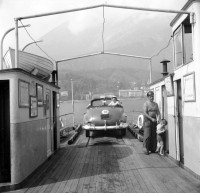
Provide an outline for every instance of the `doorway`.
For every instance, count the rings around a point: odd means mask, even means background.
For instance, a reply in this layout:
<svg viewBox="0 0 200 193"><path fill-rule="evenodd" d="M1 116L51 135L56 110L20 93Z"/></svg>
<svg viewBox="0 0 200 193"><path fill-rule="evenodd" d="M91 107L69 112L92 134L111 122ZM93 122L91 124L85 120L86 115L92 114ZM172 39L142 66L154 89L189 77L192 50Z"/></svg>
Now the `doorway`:
<svg viewBox="0 0 200 193"><path fill-rule="evenodd" d="M52 132L51 119L52 121L51 116L51 93L49 89L47 89L46 92L46 115L47 119L46 117L47 123L47 157L48 157L52 154L53 150L53 137Z"/></svg>
<svg viewBox="0 0 200 193"><path fill-rule="evenodd" d="M0 81L0 183L10 182L11 180L11 167L10 148L10 103L9 80L2 80L4 81Z"/></svg>
<svg viewBox="0 0 200 193"><path fill-rule="evenodd" d="M164 86L162 86L162 113L161 111L162 117L160 118L166 119L168 122L167 118L168 120L168 115L167 104L167 100L166 87ZM164 146L166 153L169 153L169 143L168 128L165 133L165 137Z"/></svg>
<svg viewBox="0 0 200 193"><path fill-rule="evenodd" d="M183 131L183 125L182 108L182 94L181 79L180 79L178 80L177 81L177 121L178 131L179 145L180 163L184 164L184 148Z"/></svg>
<svg viewBox="0 0 200 193"><path fill-rule="evenodd" d="M54 152L57 148L57 94L54 90L53 93L53 130L54 144Z"/></svg>

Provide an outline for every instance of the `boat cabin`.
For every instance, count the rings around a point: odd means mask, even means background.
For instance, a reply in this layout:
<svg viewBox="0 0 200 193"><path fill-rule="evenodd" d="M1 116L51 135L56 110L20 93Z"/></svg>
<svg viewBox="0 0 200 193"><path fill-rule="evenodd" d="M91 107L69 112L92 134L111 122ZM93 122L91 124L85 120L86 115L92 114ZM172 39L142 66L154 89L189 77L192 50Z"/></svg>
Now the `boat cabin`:
<svg viewBox="0 0 200 193"><path fill-rule="evenodd" d="M43 163L59 148L60 142L59 126L58 122L59 116L59 111L58 107L59 102L58 98L59 88L55 83L50 81L51 74L53 71L53 63L45 58L27 53L20 52L19 59L19 68L13 68L14 61L12 55L15 50L10 50L10 56L5 58L4 69L0 71L0 183L5 183L11 185L20 183L25 179Z"/></svg>

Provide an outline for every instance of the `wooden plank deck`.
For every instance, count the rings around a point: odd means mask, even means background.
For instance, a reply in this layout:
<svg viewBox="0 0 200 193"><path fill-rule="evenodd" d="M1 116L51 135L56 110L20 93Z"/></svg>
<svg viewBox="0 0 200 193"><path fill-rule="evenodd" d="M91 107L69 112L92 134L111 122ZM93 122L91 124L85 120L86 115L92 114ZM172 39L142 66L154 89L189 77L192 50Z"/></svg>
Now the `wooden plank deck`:
<svg viewBox="0 0 200 193"><path fill-rule="evenodd" d="M123 138L97 133L95 138L86 139L84 132L81 133L75 144L70 146L66 144L49 160L36 172L29 178L22 188L14 190L5 191L3 192L32 193L42 193L44 192L49 193L123 193L200 193L200 181L165 157L161 157L157 154L144 155L142 151L142 143L137 139L128 131L126 136Z"/></svg>

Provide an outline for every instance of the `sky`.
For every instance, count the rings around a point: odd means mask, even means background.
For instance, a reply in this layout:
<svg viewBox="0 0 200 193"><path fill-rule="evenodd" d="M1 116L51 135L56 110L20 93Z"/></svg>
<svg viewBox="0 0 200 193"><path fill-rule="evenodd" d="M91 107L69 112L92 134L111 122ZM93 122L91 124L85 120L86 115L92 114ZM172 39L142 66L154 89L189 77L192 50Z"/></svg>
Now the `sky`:
<svg viewBox="0 0 200 193"><path fill-rule="evenodd" d="M39 14L73 9L83 7L102 4L107 3L107 4L150 8L180 10L188 0L103 0L36 0L0 0L0 37L2 37L4 33L15 25L14 18ZM31 27L27 28L31 35L36 41L40 40L46 34L47 34L55 28L59 26L63 23L67 24L68 29L73 35L78 37L83 31L92 26L96 26L98 22L102 22L102 15L98 15L103 13L97 10L96 10L90 10L86 11L75 12L71 13L32 19L26 20L22 20L23 25L27 24L31 24ZM119 23L124 21L127 18L134 17L132 11L128 10L118 9L114 10L109 8L106 11L106 18L114 23L117 22ZM15 47L15 40L14 31L5 36L3 47L4 45L4 53L10 47ZM157 13L149 12L145 12L145 14L139 14L141 15L132 21L136 23L141 23L147 18L152 18L152 21L158 17ZM25 31L24 29L19 29L20 33L19 42L20 40L20 49L32 41ZM110 40L115 32L114 31L105 37ZM126 32L125 29L121 29L117 29L122 31L122 35L125 36ZM174 16L170 15L169 17L173 18ZM21 25L20 21L18 25Z"/></svg>

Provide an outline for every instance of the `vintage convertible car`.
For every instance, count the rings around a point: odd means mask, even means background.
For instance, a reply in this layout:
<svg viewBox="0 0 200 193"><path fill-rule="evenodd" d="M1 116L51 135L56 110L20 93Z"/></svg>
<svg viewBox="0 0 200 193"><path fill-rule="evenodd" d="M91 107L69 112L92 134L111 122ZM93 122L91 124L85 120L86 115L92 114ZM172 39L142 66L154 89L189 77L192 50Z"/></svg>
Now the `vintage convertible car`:
<svg viewBox="0 0 200 193"><path fill-rule="evenodd" d="M98 98L91 100L90 104L88 105L86 113L84 115L83 123L82 128L87 131L86 132L86 137L90 137L90 131L105 130L120 130L122 136L126 135L126 128L128 127L127 120L127 116L124 112L123 106L122 105L110 106L109 104L111 101L111 97L107 97L101 98L103 97L99 98Z"/></svg>

